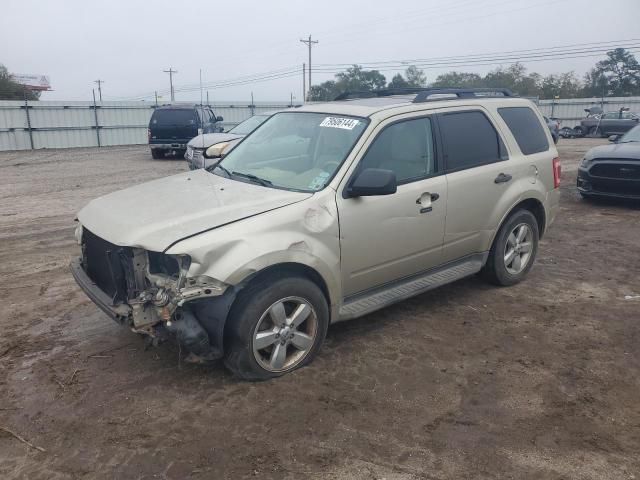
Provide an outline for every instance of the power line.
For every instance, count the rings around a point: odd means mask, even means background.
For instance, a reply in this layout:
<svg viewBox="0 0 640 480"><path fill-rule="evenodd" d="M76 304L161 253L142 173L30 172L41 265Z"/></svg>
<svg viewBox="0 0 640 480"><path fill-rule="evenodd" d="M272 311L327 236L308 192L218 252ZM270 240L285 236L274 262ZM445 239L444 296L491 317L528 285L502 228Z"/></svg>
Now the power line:
<svg viewBox="0 0 640 480"><path fill-rule="evenodd" d="M549 51L563 49L570 49L573 47L586 47L595 45L594 49L600 46L607 49L612 48L614 44L617 47L623 44L627 44L640 42L640 38L596 42L582 43L559 46L547 47L531 49L514 50L488 53L451 56L447 56L426 58L381 61L363 62L335 63L317 64L320 66L350 66L354 64L359 64L371 65L406 62L410 63L434 60L445 60L462 59L478 57L504 55L513 53L515 54L531 52L538 52ZM610 46L605 47L606 44Z"/></svg>
<svg viewBox="0 0 640 480"><path fill-rule="evenodd" d="M413 60L402 60L390 62L383 64L356 64L365 69L377 69L381 71L387 71L403 69L410 65L425 69L458 67L463 66L478 66L502 63L530 62L539 61L581 58L593 56L599 56L610 50L610 46L605 48L573 50L554 52L525 54L521 55L500 55L492 56L484 55L473 58L455 57L444 57L436 58L431 60L425 59L419 61ZM345 67L319 67L314 70L320 72L331 73L343 71L346 66L354 64L343 64ZM640 43L624 46L625 50L634 51L640 48Z"/></svg>
<svg viewBox="0 0 640 480"><path fill-rule="evenodd" d="M481 54L415 59L377 61L360 64L364 69L378 69L382 71L395 71L404 69L411 64L424 69L436 69L453 68L467 66L482 66L499 64L509 62L533 62L559 60L599 56L617 46L623 47L633 53L640 48L640 39L596 42L522 50L514 50ZM203 83L203 88L212 89L234 87L293 77L300 74L299 66L291 66L272 71L242 76L219 81ZM344 67L353 65L353 63L337 64L322 64L318 67L313 68L314 73L338 73L344 71ZM199 84L173 87L173 91L186 92L194 91L200 88ZM152 97L154 92L127 98L141 99ZM621 42L629 42L621 46ZM572 48L582 46L586 48Z"/></svg>

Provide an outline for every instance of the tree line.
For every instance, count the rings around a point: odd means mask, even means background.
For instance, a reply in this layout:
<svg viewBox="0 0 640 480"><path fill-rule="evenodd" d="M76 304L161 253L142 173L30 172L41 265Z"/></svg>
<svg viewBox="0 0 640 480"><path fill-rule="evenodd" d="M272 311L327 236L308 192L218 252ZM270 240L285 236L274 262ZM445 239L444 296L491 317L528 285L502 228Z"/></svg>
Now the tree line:
<svg viewBox="0 0 640 480"><path fill-rule="evenodd" d="M335 79L310 87L310 101L327 101L332 100L341 93L348 91L367 91L388 88L425 87L443 88L456 87L466 88L495 87L508 88L522 96L538 97L542 99L612 96L633 96L640 95L640 65L632 53L621 48L607 52L607 58L599 62L580 79L573 71L543 76L535 72L530 72L519 62L506 67L499 67L483 75L469 72L453 71L438 76L432 83L428 84L424 72L415 66L408 67L403 75L398 73L387 83L386 77L377 70L364 70L360 65L355 65L335 75Z"/></svg>

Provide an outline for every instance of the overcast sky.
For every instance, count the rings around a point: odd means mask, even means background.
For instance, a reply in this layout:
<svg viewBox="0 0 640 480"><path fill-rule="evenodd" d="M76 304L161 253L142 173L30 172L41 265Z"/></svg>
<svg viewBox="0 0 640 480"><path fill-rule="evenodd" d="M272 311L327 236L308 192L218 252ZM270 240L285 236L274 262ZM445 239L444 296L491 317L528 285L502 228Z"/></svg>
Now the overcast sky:
<svg viewBox="0 0 640 480"><path fill-rule="evenodd" d="M0 18L0 61L13 73L49 74L54 91L42 94L42 100L89 100L97 78L104 80L104 100L135 99L168 89L169 77L162 71L171 67L178 71L174 78L177 90L189 85L198 85L200 68L205 83L211 84L267 72L290 76L269 81L222 88L208 88L212 100L249 100L252 91L256 100L288 100L291 93L300 100L302 88L302 63L307 61L307 48L298 40L310 34L320 42L313 47L313 64L330 71L313 73L313 84L332 78L337 67L322 64L366 63L483 54L621 40L640 38L640 0L413 0L403 1L341 0L303 1L285 0L181 1L3 0ZM593 57L522 62L530 69L545 74L573 70L580 76L604 55ZM455 66L459 70L483 73L499 65ZM197 100L200 92L178 92L175 100ZM424 68L429 81L441 73L454 68ZM381 69L388 79L396 72Z"/></svg>

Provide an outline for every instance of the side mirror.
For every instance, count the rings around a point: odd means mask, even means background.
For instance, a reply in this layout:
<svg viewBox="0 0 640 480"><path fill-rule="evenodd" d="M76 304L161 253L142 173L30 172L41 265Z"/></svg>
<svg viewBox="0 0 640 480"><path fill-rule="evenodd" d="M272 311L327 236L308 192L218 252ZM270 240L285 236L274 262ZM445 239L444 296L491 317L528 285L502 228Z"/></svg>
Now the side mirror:
<svg viewBox="0 0 640 480"><path fill-rule="evenodd" d="M617 142L618 138L619 140L619 135L612 135L608 137L608 140L611 142Z"/></svg>
<svg viewBox="0 0 640 480"><path fill-rule="evenodd" d="M394 194L397 190L397 182L395 173L389 170L371 168L367 168L358 173L346 191L347 198L351 198L365 196L376 196Z"/></svg>
<svg viewBox="0 0 640 480"><path fill-rule="evenodd" d="M222 116L217 116L216 118L216 122L223 122L224 120Z"/></svg>

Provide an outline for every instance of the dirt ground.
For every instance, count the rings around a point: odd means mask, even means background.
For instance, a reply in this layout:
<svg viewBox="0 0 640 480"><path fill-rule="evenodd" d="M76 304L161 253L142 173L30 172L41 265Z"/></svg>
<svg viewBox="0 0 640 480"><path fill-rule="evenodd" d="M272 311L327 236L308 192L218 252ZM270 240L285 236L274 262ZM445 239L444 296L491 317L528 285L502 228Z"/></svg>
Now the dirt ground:
<svg viewBox="0 0 640 480"><path fill-rule="evenodd" d="M640 207L628 204L581 201L575 188L576 164L587 149L605 140L561 140L559 148L564 170L561 214L542 242L537 262L527 281L511 288L494 288L472 277L354 321L332 326L323 350L312 365L275 381L254 384L237 381L219 364L204 367L180 363L177 348L167 344L145 351L142 339L104 316L75 285L66 265L79 252L73 236L75 212L94 197L136 183L182 171L187 167L181 160L152 161L145 146L0 153L0 425L46 451L31 448L0 428L0 478L51 479L101 478L174 479L270 478L287 479L640 479Z"/></svg>

